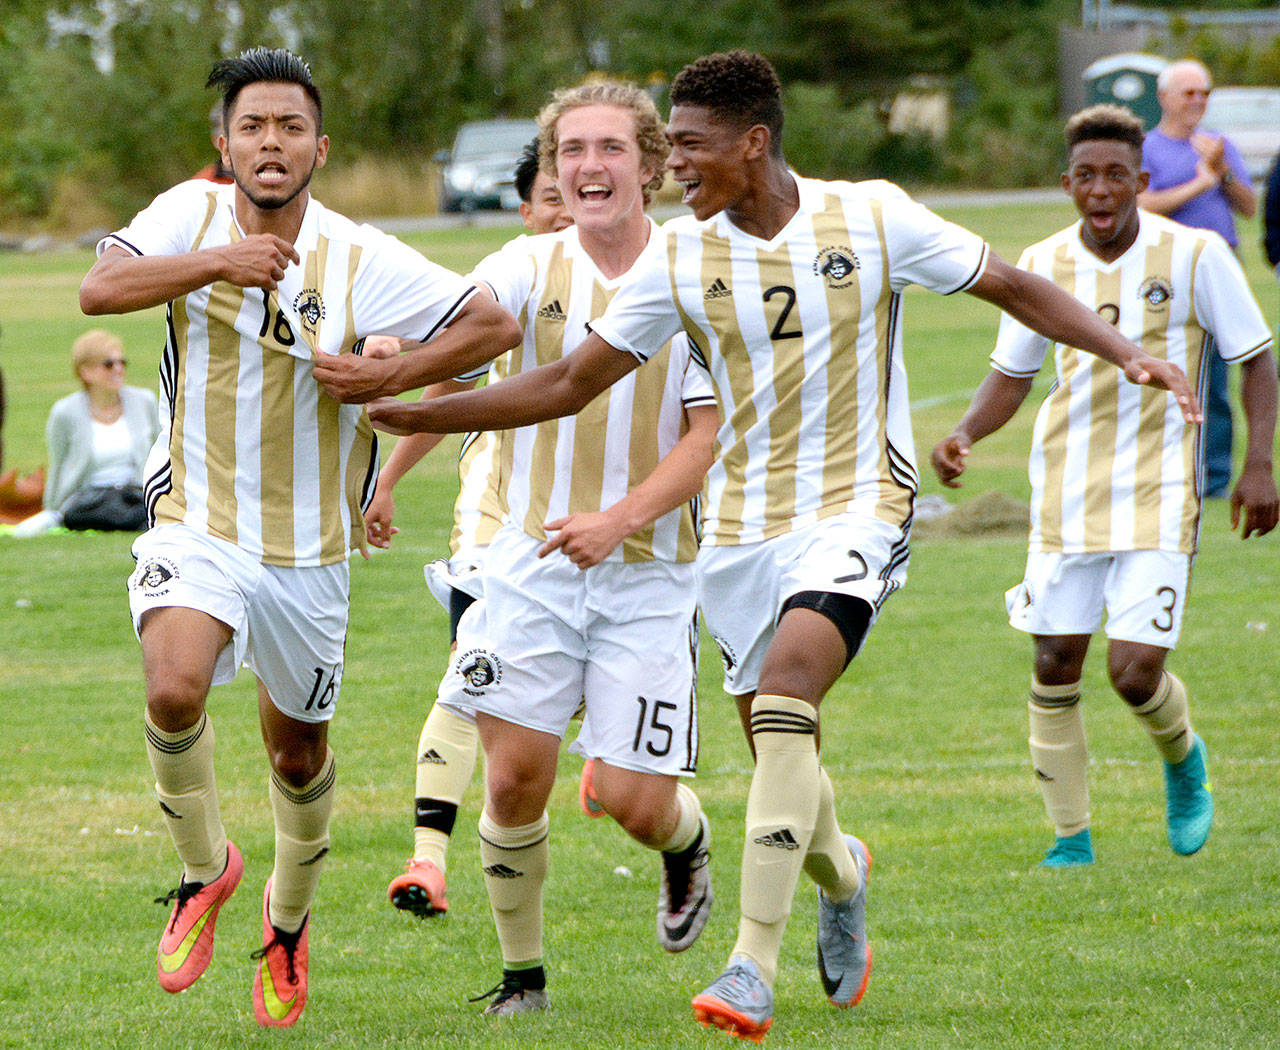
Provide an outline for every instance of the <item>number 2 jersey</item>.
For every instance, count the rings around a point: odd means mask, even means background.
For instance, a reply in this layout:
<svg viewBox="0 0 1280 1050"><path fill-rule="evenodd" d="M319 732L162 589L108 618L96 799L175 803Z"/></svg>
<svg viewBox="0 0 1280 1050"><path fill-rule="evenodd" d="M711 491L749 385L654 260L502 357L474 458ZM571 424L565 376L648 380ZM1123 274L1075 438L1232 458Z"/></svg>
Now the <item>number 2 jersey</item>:
<svg viewBox="0 0 1280 1050"><path fill-rule="evenodd" d="M1036 416L1029 467L1032 490L1030 551L1072 553L1142 550L1194 553L1198 535L1200 482L1203 466L1200 427L1187 424L1175 399L1164 390L1130 384L1119 368L1078 349L1058 344L1055 350L1056 379ZM1174 362L1187 374L1203 405L1210 355L1217 353L1229 362L1242 362L1269 348L1272 338L1235 257L1220 236L1139 210L1140 229L1133 245L1119 258L1107 264L1083 245L1079 222L1026 249L1018 265L1048 279L1092 309L1152 356ZM1005 315L991 359L992 366L1012 377L1034 377L1046 358L1051 341Z"/></svg>
<svg viewBox="0 0 1280 1050"><path fill-rule="evenodd" d="M350 352L363 336L378 333L425 341L450 322L475 289L471 283L371 226L355 223L310 199L295 246L302 262L289 265L276 291L269 292L218 281L176 298L167 308L167 337L160 371L162 414L168 419L148 462L145 493L153 523L181 522L233 543L270 565L309 566L342 561L363 535L363 511L372 495L378 472L378 449L363 406L340 404L324 393L312 375L313 354ZM136 256L166 256L228 246L244 238L233 211L235 187L190 180L161 194L123 229L103 239L98 254L113 244Z"/></svg>
<svg viewBox="0 0 1280 1050"><path fill-rule="evenodd" d="M982 275L988 256L982 239L936 216L889 182L826 182L796 177L800 208L781 231L768 242L741 231L722 213L703 222L684 216L664 224L661 241L591 328L609 344L645 360L655 347L683 328L710 371L721 415L716 462L709 473L703 545L735 545L762 541L853 509L903 527L909 522L918 485L901 342L901 292L912 283L946 294L968 288Z"/></svg>

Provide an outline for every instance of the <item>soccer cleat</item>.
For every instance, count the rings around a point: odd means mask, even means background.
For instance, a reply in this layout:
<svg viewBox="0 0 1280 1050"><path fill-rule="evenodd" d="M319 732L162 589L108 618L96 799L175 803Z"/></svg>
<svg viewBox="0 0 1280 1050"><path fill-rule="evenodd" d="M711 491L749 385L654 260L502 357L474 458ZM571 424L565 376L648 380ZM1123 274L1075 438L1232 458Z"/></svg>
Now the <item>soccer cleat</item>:
<svg viewBox="0 0 1280 1050"><path fill-rule="evenodd" d="M406 864L406 871L391 882L388 888L388 898L396 908L410 912L421 918L427 918L447 912L446 885L444 873L433 863L427 860L416 860L411 858Z"/></svg>
<svg viewBox="0 0 1280 1050"><path fill-rule="evenodd" d="M1210 832L1214 808L1207 766L1207 752L1203 740L1197 735L1193 735L1192 746L1186 757L1179 763L1165 763L1166 814L1168 838L1173 851L1180 855L1193 855L1203 846Z"/></svg>
<svg viewBox="0 0 1280 1050"><path fill-rule="evenodd" d="M486 992L469 1000L474 1003L489 998L493 998L483 1012L484 1016L502 1017L550 1009L549 998L545 988L545 976L540 966L534 971L513 971L504 969L502 981L498 985ZM543 987L526 987L524 981L534 973L542 974Z"/></svg>
<svg viewBox="0 0 1280 1050"><path fill-rule="evenodd" d="M308 985L308 941L309 913L300 930L294 933L282 931L271 924L268 905L272 881L268 879L263 898L263 947L250 954L256 962L253 990L254 1015L259 1025L285 1027L295 1023L305 1007Z"/></svg>
<svg viewBox="0 0 1280 1050"><path fill-rule="evenodd" d="M579 790L579 801L582 812L588 817L597 818L604 815L605 811L594 792L592 782L594 759L588 759L584 764L580 779Z"/></svg>
<svg viewBox="0 0 1280 1050"><path fill-rule="evenodd" d="M829 1000L835 1006L845 1008L856 1005L862 998L867 986L872 964L872 952L866 937L866 904L868 879L872 861L866 846L855 836L846 834L845 838L858 870L860 881L859 890L846 902L830 902L819 887L818 906L817 959L820 978Z"/></svg>
<svg viewBox="0 0 1280 1050"><path fill-rule="evenodd" d="M761 1043L772 1024L773 1002L772 992L762 979L756 963L744 955L731 956L728 968L710 985L691 1001L695 1017L704 1026L719 1028L740 1038Z"/></svg>
<svg viewBox="0 0 1280 1050"><path fill-rule="evenodd" d="M1053 845L1045 854L1040 866L1050 868L1059 868L1090 865L1094 863L1094 854L1092 849L1090 829L1086 828L1070 836L1058 837Z"/></svg>
<svg viewBox="0 0 1280 1050"><path fill-rule="evenodd" d="M665 951L673 953L684 951L697 940L710 915L713 897L709 866L709 824L705 814L700 814L700 832L689 848L678 853L663 853L657 919L657 934L660 945Z"/></svg>
<svg viewBox="0 0 1280 1050"><path fill-rule="evenodd" d="M212 959L216 919L221 906L231 897L240 882L243 871L243 856L233 843L228 842L226 866L220 876L208 884L180 882L179 887L164 897L156 898L156 903L173 904L171 915L160 940L157 955L157 973L160 985L168 992L177 993L189 987L204 973Z"/></svg>

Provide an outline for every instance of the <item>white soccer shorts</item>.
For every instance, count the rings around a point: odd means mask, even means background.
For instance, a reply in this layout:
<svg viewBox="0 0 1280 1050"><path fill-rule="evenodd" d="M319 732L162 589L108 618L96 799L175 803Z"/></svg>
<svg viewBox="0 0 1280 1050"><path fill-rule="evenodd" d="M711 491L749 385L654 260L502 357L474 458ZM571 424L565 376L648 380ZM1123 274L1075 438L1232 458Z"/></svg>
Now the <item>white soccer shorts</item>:
<svg viewBox="0 0 1280 1050"><path fill-rule="evenodd" d="M128 580L129 601L136 634L142 615L152 609L175 606L199 610L230 626L233 636L217 658L212 685L230 683L243 663L264 683L276 707L286 716L307 723L331 720L341 688L349 608L349 567L345 561L318 567L284 567L265 564L232 544L177 522L158 525L136 539L132 549L138 565Z"/></svg>
<svg viewBox="0 0 1280 1050"><path fill-rule="evenodd" d="M1029 552L1023 582L1006 592L1006 606L1012 627L1034 635L1090 635L1100 629L1105 611L1107 638L1174 649L1179 638L1191 570L1191 556L1176 552L1142 550L1085 554Z"/></svg>
<svg viewBox="0 0 1280 1050"><path fill-rule="evenodd" d="M811 591L846 594L865 600L873 609L873 622L887 596L905 584L908 558L907 537L903 529L866 515L852 511L761 542L736 546L702 546L696 563L700 607L708 630L720 650L725 669L724 689L734 696L756 691L760 672L785 602L795 594Z"/></svg>
<svg viewBox="0 0 1280 1050"><path fill-rule="evenodd" d="M460 620L455 655L440 687L439 701L465 715L481 712L512 723L562 737L579 703L586 701L584 724L571 750L632 771L691 776L696 766L698 740L695 679L696 605L692 565L657 561L628 564L610 561L581 571L559 551L540 559L536 553L542 542L509 525L500 530L488 548L483 599L469 608Z"/></svg>

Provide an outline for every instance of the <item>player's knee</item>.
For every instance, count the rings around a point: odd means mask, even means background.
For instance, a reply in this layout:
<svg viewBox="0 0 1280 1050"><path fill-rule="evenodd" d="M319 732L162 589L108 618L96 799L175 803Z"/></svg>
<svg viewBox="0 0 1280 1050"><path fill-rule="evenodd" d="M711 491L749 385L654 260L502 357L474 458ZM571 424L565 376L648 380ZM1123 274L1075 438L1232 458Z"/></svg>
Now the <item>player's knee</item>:
<svg viewBox="0 0 1280 1050"><path fill-rule="evenodd" d="M1082 661L1070 650L1050 645L1038 645L1035 652L1034 671L1036 680L1046 686L1069 685L1079 681L1082 673Z"/></svg>
<svg viewBox="0 0 1280 1050"><path fill-rule="evenodd" d="M207 683L196 676L186 674L174 669L148 675L146 690L146 701L148 714L154 724L166 732L178 732L195 724L203 711L207 695Z"/></svg>
<svg viewBox="0 0 1280 1050"><path fill-rule="evenodd" d="M1163 654L1159 656L1141 655L1130 655L1119 658L1113 657L1109 662L1109 674L1112 685L1119 696L1129 705L1140 706L1153 696L1159 686L1164 670Z"/></svg>
<svg viewBox="0 0 1280 1050"><path fill-rule="evenodd" d="M309 746L294 744L269 748L268 757L273 771L283 781L291 787L300 788L310 784L322 771L327 755L326 743L322 742L316 746Z"/></svg>

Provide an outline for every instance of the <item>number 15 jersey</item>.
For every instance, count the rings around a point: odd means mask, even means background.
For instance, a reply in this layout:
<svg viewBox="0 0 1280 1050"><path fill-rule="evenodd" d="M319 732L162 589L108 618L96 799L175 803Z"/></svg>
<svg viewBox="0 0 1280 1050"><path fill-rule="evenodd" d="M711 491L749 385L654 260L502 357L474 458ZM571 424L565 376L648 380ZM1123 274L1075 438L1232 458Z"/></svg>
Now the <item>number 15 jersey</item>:
<svg viewBox="0 0 1280 1050"><path fill-rule="evenodd" d="M761 541L853 509L901 526L909 520L918 483L901 346L901 292L912 283L947 294L968 288L986 268L987 248L979 237L938 217L889 182L828 182L798 178L799 209L782 230L768 242L741 231L722 213L704 222L682 217L663 225L664 242L646 256L592 329L609 344L645 360L650 350L683 328L710 370L721 414L717 460L709 474L703 544L728 546Z"/></svg>

